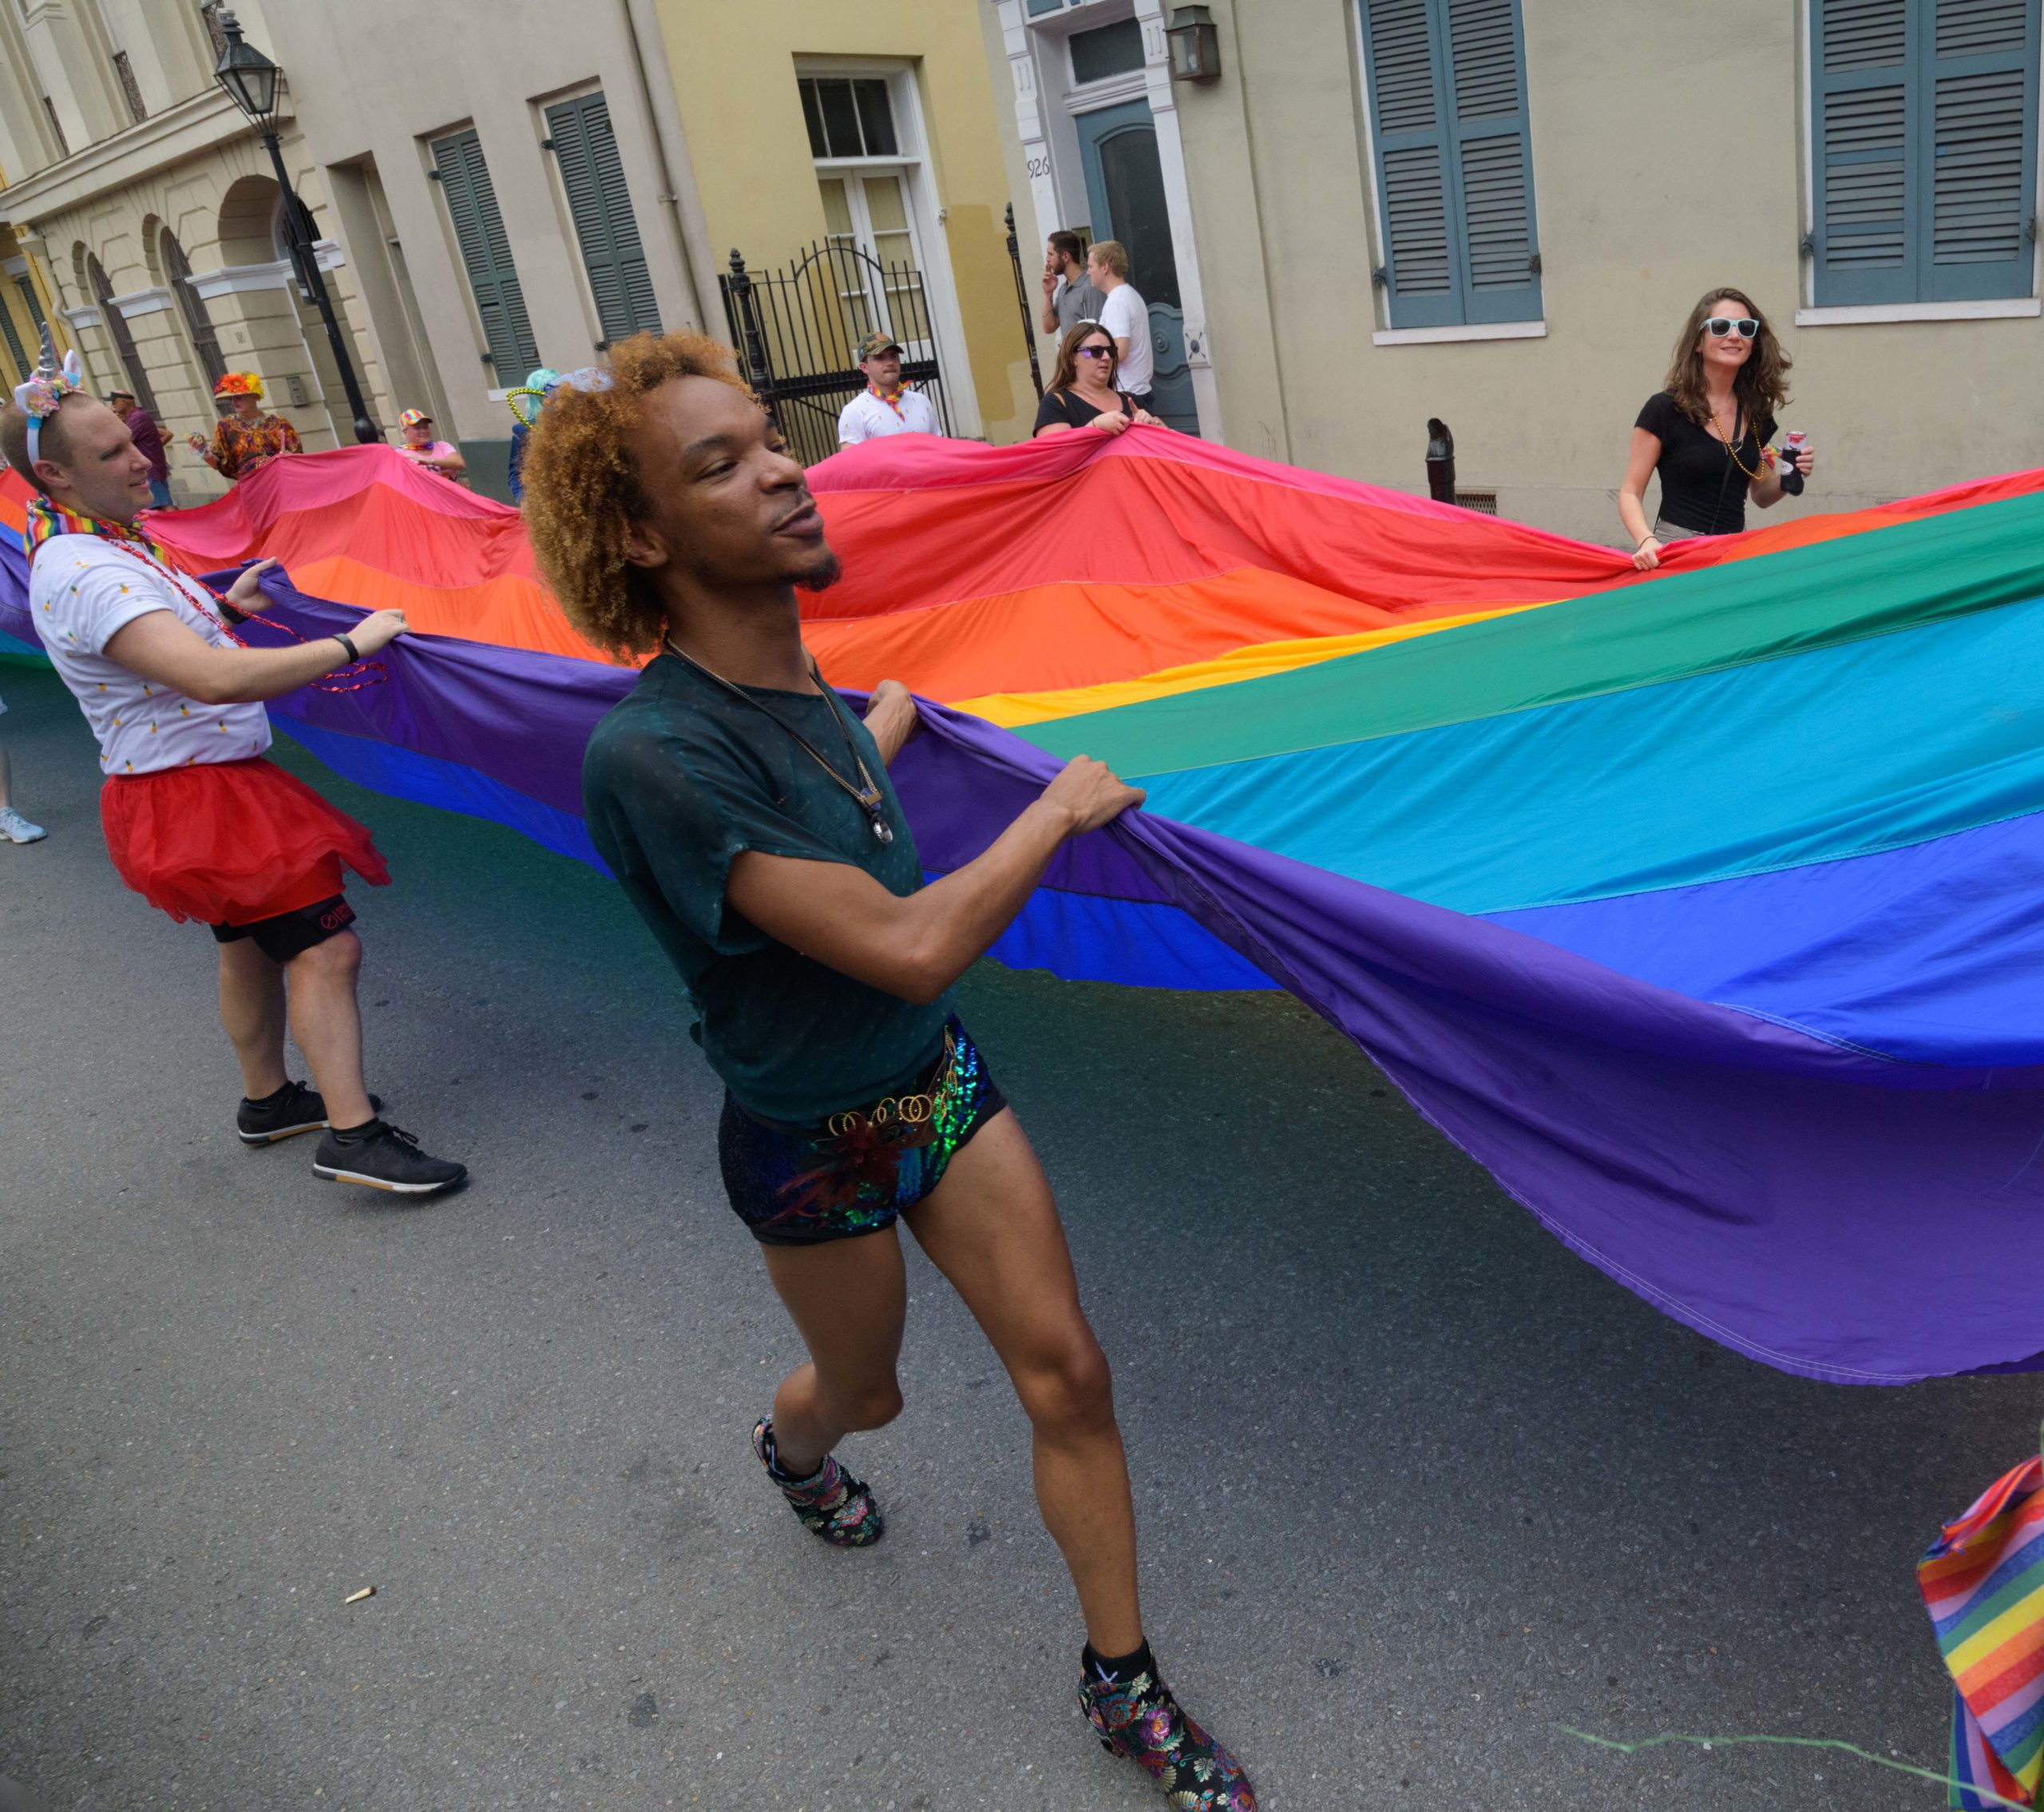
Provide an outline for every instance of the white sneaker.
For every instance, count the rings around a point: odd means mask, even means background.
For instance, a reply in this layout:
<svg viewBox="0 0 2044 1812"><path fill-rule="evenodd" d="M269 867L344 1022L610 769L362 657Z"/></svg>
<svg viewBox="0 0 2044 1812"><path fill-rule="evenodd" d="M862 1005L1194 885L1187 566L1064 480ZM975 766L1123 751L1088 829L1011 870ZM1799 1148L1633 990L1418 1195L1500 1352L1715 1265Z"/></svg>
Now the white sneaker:
<svg viewBox="0 0 2044 1812"><path fill-rule="evenodd" d="M24 844L42 839L47 834L43 828L28 821L17 811L11 807L0 808L0 837L17 844Z"/></svg>

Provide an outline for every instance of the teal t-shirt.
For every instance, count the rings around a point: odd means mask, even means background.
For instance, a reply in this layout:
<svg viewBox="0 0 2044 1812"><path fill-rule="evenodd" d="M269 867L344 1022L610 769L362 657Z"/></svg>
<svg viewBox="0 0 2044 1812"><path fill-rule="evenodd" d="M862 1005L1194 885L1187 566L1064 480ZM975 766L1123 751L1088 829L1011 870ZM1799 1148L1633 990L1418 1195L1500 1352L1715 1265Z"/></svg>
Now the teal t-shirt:
<svg viewBox="0 0 2044 1812"><path fill-rule="evenodd" d="M774 720L664 652L647 665L632 692L603 717L588 743L583 772L586 823L594 845L682 977L698 1015L691 1032L739 1104L766 1118L808 1126L890 1092L937 1059L952 997L919 1005L858 981L772 940L725 905L731 862L742 851L854 865L903 898L925 884L916 845L872 738L847 707L819 696L748 688L850 780L858 779L836 717L841 712L868 770L879 784L892 843L879 843L863 810Z"/></svg>

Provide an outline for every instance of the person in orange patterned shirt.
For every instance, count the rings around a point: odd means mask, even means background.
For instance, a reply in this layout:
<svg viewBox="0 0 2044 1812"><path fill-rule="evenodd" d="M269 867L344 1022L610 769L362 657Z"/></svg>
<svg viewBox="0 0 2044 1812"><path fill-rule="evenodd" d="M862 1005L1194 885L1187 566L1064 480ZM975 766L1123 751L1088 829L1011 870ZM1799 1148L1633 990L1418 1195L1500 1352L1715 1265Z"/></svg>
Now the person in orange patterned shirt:
<svg viewBox="0 0 2044 1812"><path fill-rule="evenodd" d="M252 372L228 372L215 385L214 398L231 398L233 411L218 422L210 446L196 434L187 437L191 447L211 466L231 481L246 477L267 459L280 454L300 452L303 450L294 426L283 417L262 410L263 387L259 376Z"/></svg>

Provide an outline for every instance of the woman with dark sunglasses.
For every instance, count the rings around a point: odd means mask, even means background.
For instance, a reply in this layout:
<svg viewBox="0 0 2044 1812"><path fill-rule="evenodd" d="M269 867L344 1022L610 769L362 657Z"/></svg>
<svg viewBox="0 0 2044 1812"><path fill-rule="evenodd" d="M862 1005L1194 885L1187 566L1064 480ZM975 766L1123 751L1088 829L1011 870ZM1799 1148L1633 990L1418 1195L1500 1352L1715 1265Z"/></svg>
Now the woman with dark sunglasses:
<svg viewBox="0 0 2044 1812"><path fill-rule="evenodd" d="M1116 435L1131 425L1164 425L1113 386L1118 354L1113 336L1096 322L1080 322L1067 333L1060 346L1051 382L1040 406L1032 438L1057 434L1091 425Z"/></svg>
<svg viewBox="0 0 2044 1812"><path fill-rule="evenodd" d="M1813 450L1805 440L1796 450L1776 456L1766 446L1777 429L1776 413L1788 402L1786 378L1791 363L1760 310L1741 291L1721 288L1709 291L1693 309L1676 345L1665 388L1648 400L1637 419L1618 504L1621 520L1635 545L1633 564L1642 571L1658 567L1661 548L1670 541L1743 530L1747 498L1764 510L1785 495L1781 472L1788 466L1807 477L1813 466ZM1642 500L1649 479L1658 474L1662 482L1658 517L1649 529Z"/></svg>

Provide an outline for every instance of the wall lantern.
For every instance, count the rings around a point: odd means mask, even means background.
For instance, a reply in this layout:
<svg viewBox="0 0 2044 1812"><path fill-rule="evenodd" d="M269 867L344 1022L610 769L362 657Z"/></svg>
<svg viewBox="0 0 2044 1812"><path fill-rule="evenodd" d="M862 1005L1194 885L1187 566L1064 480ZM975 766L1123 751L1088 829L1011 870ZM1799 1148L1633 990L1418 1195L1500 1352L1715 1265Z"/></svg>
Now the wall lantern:
<svg viewBox="0 0 2044 1812"><path fill-rule="evenodd" d="M1208 6L1192 5L1175 8L1167 34L1172 80L1203 83L1217 81L1221 74L1218 33Z"/></svg>

